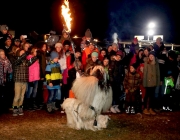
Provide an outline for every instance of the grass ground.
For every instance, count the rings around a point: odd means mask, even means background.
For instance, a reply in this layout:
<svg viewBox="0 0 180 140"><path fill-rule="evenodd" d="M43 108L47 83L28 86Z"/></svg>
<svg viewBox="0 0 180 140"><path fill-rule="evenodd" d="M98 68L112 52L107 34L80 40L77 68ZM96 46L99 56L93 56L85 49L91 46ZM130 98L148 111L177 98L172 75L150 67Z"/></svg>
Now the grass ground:
<svg viewBox="0 0 180 140"><path fill-rule="evenodd" d="M31 112L25 111L23 116L13 117L11 113L7 114L0 115L0 140L180 140L180 112L165 112L159 113L155 116L149 116L143 115L142 117L139 115L128 115L123 113L121 114L108 114L111 119L107 129L100 130L95 132L88 130L75 130L71 129L66 126L66 115L62 114L58 111L52 114L48 114L45 110Z"/></svg>

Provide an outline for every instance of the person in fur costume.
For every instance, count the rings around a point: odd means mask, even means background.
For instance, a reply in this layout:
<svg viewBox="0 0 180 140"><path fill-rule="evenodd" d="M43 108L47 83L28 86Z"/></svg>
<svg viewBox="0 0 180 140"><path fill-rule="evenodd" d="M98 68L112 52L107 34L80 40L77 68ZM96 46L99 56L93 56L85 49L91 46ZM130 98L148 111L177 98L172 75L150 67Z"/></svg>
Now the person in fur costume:
<svg viewBox="0 0 180 140"><path fill-rule="evenodd" d="M110 107L112 103L112 90L110 85L108 84L106 76L107 76L105 71L103 67L99 65L96 66L91 68L90 69L90 75L88 76L84 76L76 79L73 84L72 89L73 92L75 96L75 98L68 98L63 102L62 107L65 110L67 118L67 125L71 128L77 129L96 130L100 130L97 128L99 123L100 125L103 121L107 126L108 122L108 119L97 119L100 117L101 113L107 111Z"/></svg>

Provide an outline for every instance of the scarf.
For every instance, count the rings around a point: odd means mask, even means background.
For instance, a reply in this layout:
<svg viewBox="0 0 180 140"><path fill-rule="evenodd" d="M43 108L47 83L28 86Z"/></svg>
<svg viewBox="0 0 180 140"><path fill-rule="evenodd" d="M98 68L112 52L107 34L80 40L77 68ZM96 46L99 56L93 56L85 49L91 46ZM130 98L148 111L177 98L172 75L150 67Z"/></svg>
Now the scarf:
<svg viewBox="0 0 180 140"><path fill-rule="evenodd" d="M0 58L0 85L4 85L4 84L7 80L7 74L13 73L12 72L12 66L10 62L7 58L4 59Z"/></svg>

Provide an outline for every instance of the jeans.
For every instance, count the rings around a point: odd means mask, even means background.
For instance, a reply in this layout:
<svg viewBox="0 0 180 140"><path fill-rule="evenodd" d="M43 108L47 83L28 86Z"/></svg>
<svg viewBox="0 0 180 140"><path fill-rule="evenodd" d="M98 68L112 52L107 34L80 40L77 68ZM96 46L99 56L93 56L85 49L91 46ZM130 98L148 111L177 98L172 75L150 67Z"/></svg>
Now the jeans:
<svg viewBox="0 0 180 140"><path fill-rule="evenodd" d="M155 100L154 99L155 107L156 108L160 108L164 105L162 105L164 95L165 87L164 83L162 83L162 85L156 87L155 92L155 96L154 94Z"/></svg>
<svg viewBox="0 0 180 140"><path fill-rule="evenodd" d="M48 89L49 96L48 97L48 103L47 101L48 104L54 102L56 102L54 101L58 98L56 97L62 94L59 94L60 89Z"/></svg>
<svg viewBox="0 0 180 140"><path fill-rule="evenodd" d="M155 92L155 98L157 99L158 98L162 98L164 96L165 86L163 82L162 85L156 87Z"/></svg>
<svg viewBox="0 0 180 140"><path fill-rule="evenodd" d="M38 81L36 81L28 83L28 89L26 97L29 98L31 97L31 94L33 98L36 98L37 91L38 85Z"/></svg>

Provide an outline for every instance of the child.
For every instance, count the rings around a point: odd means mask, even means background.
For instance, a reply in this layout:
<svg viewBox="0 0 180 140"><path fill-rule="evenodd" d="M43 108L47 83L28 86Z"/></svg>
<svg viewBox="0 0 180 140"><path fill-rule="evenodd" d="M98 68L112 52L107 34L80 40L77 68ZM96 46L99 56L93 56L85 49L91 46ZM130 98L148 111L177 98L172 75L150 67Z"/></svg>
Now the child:
<svg viewBox="0 0 180 140"><path fill-rule="evenodd" d="M126 95L126 107L127 105L126 113L130 113L134 114L136 109L135 104L136 106L136 98L138 95L140 91L140 87L141 79L139 73L136 72L136 68L137 68L136 64L131 64L128 73L126 75L123 83Z"/></svg>
<svg viewBox="0 0 180 140"><path fill-rule="evenodd" d="M52 51L50 55L50 61L46 67L46 75L47 87L49 94L47 105L47 110L50 114L53 110L57 110L56 106L55 108L55 103L56 97L60 91L60 87L62 84L62 76L60 68L60 64L58 63L59 57L58 53L54 51Z"/></svg>
<svg viewBox="0 0 180 140"><path fill-rule="evenodd" d="M23 111L23 107L24 95L26 91L27 85L27 83L29 79L29 71L28 67L37 60L37 57L34 57L30 60L32 61L27 61L26 56L27 58L27 52L26 54L24 50L18 50L17 53L16 52L18 58L17 59L14 63L15 68L14 69L14 73L15 89L15 94L13 102L13 116L24 115Z"/></svg>
<svg viewBox="0 0 180 140"><path fill-rule="evenodd" d="M0 105L1 108L0 108L0 114L2 110L3 113L3 112L8 110L8 106L7 104L9 99L7 98L8 96L7 95L8 93L7 93L7 90L9 87L7 87L6 83L9 82L12 79L12 76L11 75L12 75L12 66L9 60L7 58L5 54L4 50L0 49L0 103L1 105ZM7 93L7 94L4 93ZM2 108L3 107L3 108Z"/></svg>
<svg viewBox="0 0 180 140"><path fill-rule="evenodd" d="M29 81L28 86L27 97L28 109L37 109L36 103L36 99L38 84L39 79L40 81L40 69L39 60L36 60L29 68ZM36 47L32 47L30 53L27 57L28 58L26 59L31 61L32 58L36 56L37 56L37 49ZM32 95L32 99L31 97Z"/></svg>

